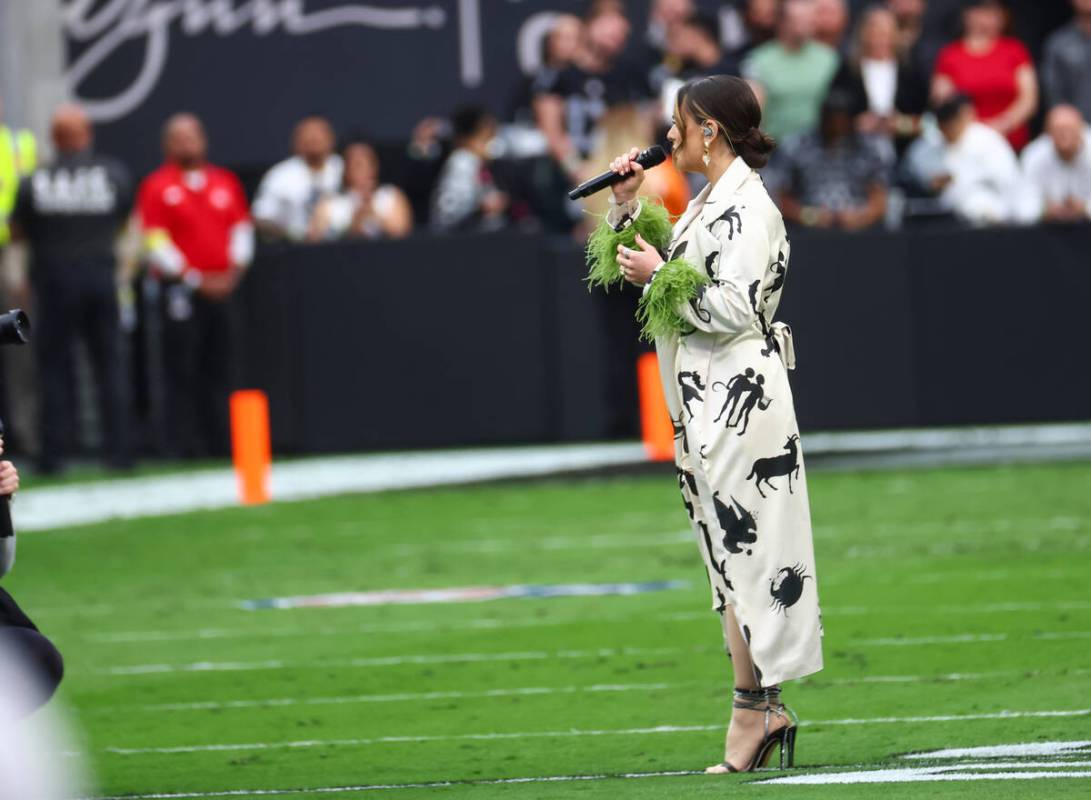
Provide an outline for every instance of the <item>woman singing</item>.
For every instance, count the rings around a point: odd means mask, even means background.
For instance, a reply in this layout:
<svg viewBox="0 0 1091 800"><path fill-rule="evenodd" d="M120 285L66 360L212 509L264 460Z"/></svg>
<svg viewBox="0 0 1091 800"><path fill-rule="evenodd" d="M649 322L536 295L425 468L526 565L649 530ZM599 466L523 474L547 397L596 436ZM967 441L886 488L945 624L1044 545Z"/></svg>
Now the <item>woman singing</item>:
<svg viewBox="0 0 1091 800"><path fill-rule="evenodd" d="M781 297L790 251L782 218L754 169L764 166L775 144L759 127L762 113L751 88L740 78L720 75L688 81L678 94L669 137L678 169L704 174L708 183L672 228L661 205L636 198L645 174L632 151L614 160L610 168L627 178L614 185L611 211L589 239L590 284L607 287L625 280L644 287L638 315L646 337L655 339L666 399L674 424L678 484L710 579L713 609L721 616L725 644L734 670L734 704L722 763L707 768L710 773L749 771L764 765L777 744L782 765L792 766L797 727L794 714L780 701L781 683L822 669L821 626L805 472L787 370L795 367L790 327L772 321Z"/></svg>

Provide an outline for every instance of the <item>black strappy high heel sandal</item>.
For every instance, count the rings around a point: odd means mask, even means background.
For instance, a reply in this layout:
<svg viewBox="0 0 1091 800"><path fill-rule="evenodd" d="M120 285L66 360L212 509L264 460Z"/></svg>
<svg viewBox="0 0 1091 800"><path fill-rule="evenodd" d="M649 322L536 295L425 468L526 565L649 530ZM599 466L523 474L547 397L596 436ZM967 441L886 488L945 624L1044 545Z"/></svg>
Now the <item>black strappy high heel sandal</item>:
<svg viewBox="0 0 1091 800"><path fill-rule="evenodd" d="M798 716L780 701L780 686L775 686L757 690L734 689L733 708L764 711L764 726L763 737L749 763L743 768L739 769L726 760L715 766L724 767L723 773L711 772L715 767L705 769L708 774L722 774L742 772L751 772L766 765L772 752L774 746L779 745L780 769L791 768L794 764L794 751L798 725ZM770 732L769 728L770 718L774 713L789 720L789 724Z"/></svg>

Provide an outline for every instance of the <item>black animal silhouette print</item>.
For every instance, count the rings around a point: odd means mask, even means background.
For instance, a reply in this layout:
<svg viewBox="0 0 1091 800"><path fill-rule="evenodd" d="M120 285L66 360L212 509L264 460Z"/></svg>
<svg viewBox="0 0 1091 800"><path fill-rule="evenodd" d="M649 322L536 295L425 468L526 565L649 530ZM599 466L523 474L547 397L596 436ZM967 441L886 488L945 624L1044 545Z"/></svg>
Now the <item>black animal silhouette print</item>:
<svg viewBox="0 0 1091 800"><path fill-rule="evenodd" d="M689 300L690 305L698 319L707 324L711 322L712 318L711 313L704 308L701 304L706 290L706 286L702 285L698 288L694 297Z"/></svg>
<svg viewBox="0 0 1091 800"><path fill-rule="evenodd" d="M676 245L672 251L671 251L669 260L674 260L682 257L686 251L688 244L688 240L684 240Z"/></svg>
<svg viewBox="0 0 1091 800"><path fill-rule="evenodd" d="M681 441L684 454L689 455L690 451L688 441L688 437L684 425L681 420L682 414L680 413L678 421L672 418L673 437L675 441Z"/></svg>
<svg viewBox="0 0 1091 800"><path fill-rule="evenodd" d="M691 402L702 402L703 398L702 393L706 388L703 384L699 373L688 371L684 371L678 373L678 382L682 395L682 402L686 412L688 412L692 421L696 416L690 405Z"/></svg>
<svg viewBox="0 0 1091 800"><path fill-rule="evenodd" d="M721 578L728 589L734 592L734 587L730 579L728 579L726 570L727 560L725 559L719 562L715 558L713 546L708 527L704 522L697 523L701 530L704 543L708 557L709 562L712 566L714 570Z"/></svg>
<svg viewBox="0 0 1091 800"><path fill-rule="evenodd" d="M735 376L726 383L717 381L712 384L713 390L727 390L727 396L719 414L713 422L717 422L726 415L727 419L726 427L737 427L743 424L737 435L742 436L747 430L751 411L756 407L760 410L765 410L771 404L771 399L766 398L764 389L765 377L760 374L755 374L754 368L747 368L744 372Z"/></svg>
<svg viewBox="0 0 1091 800"><path fill-rule="evenodd" d="M706 256L705 265L706 272L710 278L716 278L713 268L714 264L719 255L719 251L715 251Z"/></svg>
<svg viewBox="0 0 1091 800"><path fill-rule="evenodd" d="M711 233L713 228L717 223L722 222L726 223L728 232L728 241L733 240L735 233L741 233L741 217L736 207L733 205L727 209L718 217L708 224L707 228Z"/></svg>
<svg viewBox="0 0 1091 800"><path fill-rule="evenodd" d="M725 597L718 587L715 587L715 590L717 601L716 613L723 614L726 610L727 602Z"/></svg>
<svg viewBox="0 0 1091 800"><path fill-rule="evenodd" d="M683 504L691 520L695 520L695 509L692 500L697 496L696 480L693 473L677 468L679 487L683 500Z"/></svg>
<svg viewBox="0 0 1091 800"><path fill-rule="evenodd" d="M724 532L723 543L725 548L731 553L741 553L745 551L743 545L752 544L757 541L757 524L753 514L744 507L732 496L730 506L718 499L719 492L714 492L713 498L720 527ZM753 550L745 549L746 554L751 555Z"/></svg>
<svg viewBox="0 0 1091 800"><path fill-rule="evenodd" d="M782 249L778 254L777 262L771 266L775 276L768 288L763 292L763 299L766 301L783 288L785 280L787 264L785 253Z"/></svg>
<svg viewBox="0 0 1091 800"><path fill-rule="evenodd" d="M793 494L792 483L793 476L798 479L799 468L798 449L798 435L791 435L783 448L789 452L774 457L760 458L755 461L747 480L754 479L756 487L763 498L766 497L760 486L763 482L770 488L776 491L777 487L769 480L773 477L787 476L789 492Z"/></svg>
<svg viewBox="0 0 1091 800"><path fill-rule="evenodd" d="M803 565L798 564L780 569L770 582L771 606L777 611L783 611L787 617L787 609L799 601L802 595L805 580L814 578L804 574Z"/></svg>
<svg viewBox="0 0 1091 800"><path fill-rule="evenodd" d="M755 374L754 368L747 368L743 374L737 375L730 379L726 384L720 381L714 382L712 387L715 391L719 387L728 392L724 404L714 422L718 422L726 413L728 420L728 428L732 425L730 421L742 395L752 385L751 380Z"/></svg>
<svg viewBox="0 0 1091 800"><path fill-rule="evenodd" d="M735 422L735 427L741 422L742 426L737 435L742 437L748 428L751 411L757 406L761 410L767 409L772 400L765 398L764 385L765 380L763 375L758 374L754 382L750 387L750 392L742 404L741 408ZM730 420L727 425L731 426Z"/></svg>

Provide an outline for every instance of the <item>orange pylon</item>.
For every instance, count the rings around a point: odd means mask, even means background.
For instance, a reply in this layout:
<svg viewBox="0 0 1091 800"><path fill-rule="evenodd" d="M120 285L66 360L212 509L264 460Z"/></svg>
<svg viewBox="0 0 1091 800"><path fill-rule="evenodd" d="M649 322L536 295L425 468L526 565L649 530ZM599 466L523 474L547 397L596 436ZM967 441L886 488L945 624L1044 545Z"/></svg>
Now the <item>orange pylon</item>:
<svg viewBox="0 0 1091 800"><path fill-rule="evenodd" d="M270 499L268 483L271 465L271 452L268 401L266 394L259 390L242 390L231 393L230 408L233 460L238 480L241 503L246 505L266 503Z"/></svg>
<svg viewBox="0 0 1091 800"><path fill-rule="evenodd" d="M674 459L674 440L673 427L664 396L656 353L646 353L639 356L637 366L638 386L642 428L642 437L649 459L655 461L670 461Z"/></svg>

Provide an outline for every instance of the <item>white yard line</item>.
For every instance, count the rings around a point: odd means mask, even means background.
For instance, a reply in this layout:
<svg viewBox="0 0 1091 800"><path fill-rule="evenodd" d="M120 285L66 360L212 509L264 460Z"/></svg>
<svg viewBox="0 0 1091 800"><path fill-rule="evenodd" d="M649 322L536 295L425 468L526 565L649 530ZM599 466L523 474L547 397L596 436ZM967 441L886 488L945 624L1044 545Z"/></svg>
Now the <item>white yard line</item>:
<svg viewBox="0 0 1091 800"><path fill-rule="evenodd" d="M300 749L320 747L354 747L384 744L423 743L449 741L484 741L520 739L619 736L704 732L724 729L721 723L713 725L664 725L642 728L512 732L498 732L467 734L404 736L322 740L317 739L275 742L260 742L136 748L108 747L104 751L121 755L167 754L246 751L278 749ZM882 724L925 724L947 722L1006 719L1074 717L1091 715L1091 708L1068 710L1014 711L1006 710L989 713L954 715L860 718L825 720L802 720L799 726L850 726Z"/></svg>
<svg viewBox="0 0 1091 800"><path fill-rule="evenodd" d="M498 630L533 627L549 627L587 623L586 617L522 617L509 619L476 619L443 621L415 621L383 623L366 623L344 627L319 627L297 626L275 627L206 628L191 630L171 630L161 629L86 633L81 637L86 641L107 644L137 644L155 642L193 641L227 639L338 636L346 637L380 633L430 633L454 630ZM1005 603L959 606L922 606L822 607L826 617L873 614L903 615L916 613L979 614L1065 610L1091 610L1091 602L1075 601L1051 603ZM658 614L653 617L656 621L682 622L711 620L715 617L710 610ZM634 614L597 616L595 622L616 622L634 619Z"/></svg>
<svg viewBox="0 0 1091 800"><path fill-rule="evenodd" d="M680 648L667 647L655 648L605 648L586 650L450 653L444 654L403 654L345 659L329 659L318 662L288 661L276 659L255 661L203 661L178 664L155 663L149 664L119 665L90 670L91 674L112 676L196 672L241 671L304 668L317 666L350 668L465 663L475 663L559 659L600 658L709 652L710 647ZM992 643L1020 639L1006 634L962 634L949 636L889 638L850 640L849 646L916 646L953 643L962 644ZM1091 630L1065 632L1036 632L1025 638L1032 640L1059 640L1091 638Z"/></svg>

